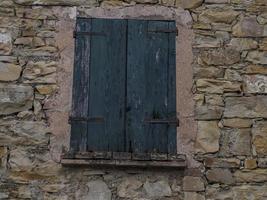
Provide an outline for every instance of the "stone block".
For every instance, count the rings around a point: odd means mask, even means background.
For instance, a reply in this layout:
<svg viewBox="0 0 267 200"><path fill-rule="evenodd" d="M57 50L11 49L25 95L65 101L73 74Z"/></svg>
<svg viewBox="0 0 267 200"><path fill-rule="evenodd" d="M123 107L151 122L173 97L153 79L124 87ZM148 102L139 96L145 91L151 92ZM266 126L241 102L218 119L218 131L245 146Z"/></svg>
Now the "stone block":
<svg viewBox="0 0 267 200"><path fill-rule="evenodd" d="M230 47L236 49L240 51L255 49L258 47L258 42L256 40L249 38L233 38L228 45Z"/></svg>
<svg viewBox="0 0 267 200"><path fill-rule="evenodd" d="M263 51L262 52L258 51L252 51L250 52L249 52L246 58L246 60L252 62L254 64L267 64L267 52Z"/></svg>
<svg viewBox="0 0 267 200"><path fill-rule="evenodd" d="M33 99L33 88L30 86L19 85L9 84L0 84L0 114L10 114L30 109L32 107Z"/></svg>
<svg viewBox="0 0 267 200"><path fill-rule="evenodd" d="M223 108L222 106L206 105L197 105L195 109L195 118L199 120L214 120L221 119L221 117L223 112Z"/></svg>
<svg viewBox="0 0 267 200"><path fill-rule="evenodd" d="M185 9L191 9L199 7L203 2L203 0L176 0L176 4L175 2L176 7L181 7Z"/></svg>
<svg viewBox="0 0 267 200"><path fill-rule="evenodd" d="M125 178L119 185L117 189L117 195L122 198L133 198L138 197L141 193L141 191L139 189L142 187L143 183L135 178Z"/></svg>
<svg viewBox="0 0 267 200"><path fill-rule="evenodd" d="M225 92L240 92L241 90L241 84L239 83L234 83L230 81L221 80L211 79L198 79L196 82L196 86L198 91L203 92L219 94L221 94Z"/></svg>
<svg viewBox="0 0 267 200"><path fill-rule="evenodd" d="M247 128L243 128L245 129L224 129L221 131L222 135L221 140L220 155L225 156L234 156L232 155L240 156L244 156L251 155L251 129Z"/></svg>
<svg viewBox="0 0 267 200"><path fill-rule="evenodd" d="M267 121L256 121L254 125L253 124L252 133L252 138L253 148L254 148L257 155L260 156L266 156L267 154Z"/></svg>
<svg viewBox="0 0 267 200"><path fill-rule="evenodd" d="M244 163L245 168L248 169L253 169L257 168L257 160L255 159L246 159Z"/></svg>
<svg viewBox="0 0 267 200"><path fill-rule="evenodd" d="M12 50L12 40L11 33L6 30L7 29L0 28L0 55L10 55ZM1 19L0 21L1 23Z"/></svg>
<svg viewBox="0 0 267 200"><path fill-rule="evenodd" d="M234 182L234 180L232 174L229 169L223 169L219 168L217 169L213 169L209 170L206 172L206 176L209 182L212 183L216 183L229 184L233 184Z"/></svg>
<svg viewBox="0 0 267 200"><path fill-rule="evenodd" d="M224 117L227 118L267 118L267 108L266 110L267 104L267 100L266 96L265 96L257 95L259 96L243 97L226 97L225 100L225 106Z"/></svg>
<svg viewBox="0 0 267 200"><path fill-rule="evenodd" d="M237 37L263 37L267 36L267 27L266 27L262 25L258 24L256 16L250 16L246 17L243 17L233 28L233 35Z"/></svg>
<svg viewBox="0 0 267 200"><path fill-rule="evenodd" d="M199 16L199 20L200 22L211 23L211 22L224 23L229 24L233 22L239 14L239 12L235 11L232 9L225 9L218 8L214 9L207 9L202 12Z"/></svg>
<svg viewBox="0 0 267 200"><path fill-rule="evenodd" d="M150 197L168 197L172 195L172 192L170 186L167 181L161 180L154 182L146 181L143 186L143 187L145 191L148 195Z"/></svg>
<svg viewBox="0 0 267 200"><path fill-rule="evenodd" d="M219 145L220 131L218 125L218 121L198 121L198 131L195 145L196 149L197 152L206 153L213 153L218 151L219 149Z"/></svg>
<svg viewBox="0 0 267 200"><path fill-rule="evenodd" d="M186 191L204 191L205 189L205 187L203 179L201 177L185 176L183 179L183 190Z"/></svg>
<svg viewBox="0 0 267 200"><path fill-rule="evenodd" d="M265 185L261 185L257 186L257 185L252 186L254 185L244 184L246 185L236 186L238 187L233 187L233 199L238 200L246 200L257 199L262 200L267 198L267 186Z"/></svg>
<svg viewBox="0 0 267 200"><path fill-rule="evenodd" d="M12 81L17 80L20 76L20 75L22 68L18 65L17 65L10 63L6 63L0 62L0 81Z"/></svg>
<svg viewBox="0 0 267 200"><path fill-rule="evenodd" d="M206 167L213 168L239 168L240 166L240 160L235 158L205 158L204 160L204 164Z"/></svg>
<svg viewBox="0 0 267 200"><path fill-rule="evenodd" d="M197 78L222 78L224 75L224 70L223 68L211 67L197 67L195 68L194 69L194 77Z"/></svg>
<svg viewBox="0 0 267 200"><path fill-rule="evenodd" d="M184 195L184 200L205 200L205 196L201 194L194 192L185 192Z"/></svg>
<svg viewBox="0 0 267 200"><path fill-rule="evenodd" d="M267 67L266 67L263 65L248 65L246 68L246 69L245 73L248 74L258 74L267 75Z"/></svg>
<svg viewBox="0 0 267 200"><path fill-rule="evenodd" d="M230 119L223 119L221 122L224 127L237 128L248 128L252 126L252 120L248 119L234 118Z"/></svg>
<svg viewBox="0 0 267 200"><path fill-rule="evenodd" d="M240 61L240 55L239 51L236 50L231 48L225 48L227 49L223 49L209 50L201 52L200 57L200 58L202 61L204 63L208 65L231 65L236 63Z"/></svg>
<svg viewBox="0 0 267 200"><path fill-rule="evenodd" d="M244 91L247 93L257 93L266 94L267 92L267 76L261 75L245 75L244 77L243 75L244 87Z"/></svg>
<svg viewBox="0 0 267 200"><path fill-rule="evenodd" d="M57 69L57 65L56 62L44 62L40 61L42 62L29 62L25 68L22 75L23 78L26 79L24 82L31 83L56 83L56 80L55 73Z"/></svg>
<svg viewBox="0 0 267 200"><path fill-rule="evenodd" d="M260 182L266 182L267 180L267 169L256 169L254 170L243 170L241 171L239 170L234 173L234 177L237 182L247 182L251 183Z"/></svg>

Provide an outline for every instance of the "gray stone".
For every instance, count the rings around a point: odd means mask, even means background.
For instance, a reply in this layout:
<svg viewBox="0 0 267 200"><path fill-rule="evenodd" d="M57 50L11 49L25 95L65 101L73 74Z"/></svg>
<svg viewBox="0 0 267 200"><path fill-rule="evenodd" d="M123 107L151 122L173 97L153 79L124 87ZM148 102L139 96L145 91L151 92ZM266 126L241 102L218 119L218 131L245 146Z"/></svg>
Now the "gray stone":
<svg viewBox="0 0 267 200"><path fill-rule="evenodd" d="M97 200L111 200L111 196L112 196L111 192L106 183L100 180L94 180L96 181L91 181L87 183L87 187L89 188L88 194L84 200L90 200L88 199Z"/></svg>
<svg viewBox="0 0 267 200"><path fill-rule="evenodd" d="M22 68L18 65L13 64L9 63L6 63L0 62L0 81L12 81L17 80L20 76L20 75Z"/></svg>
<svg viewBox="0 0 267 200"><path fill-rule="evenodd" d="M216 183L229 184L233 184L234 182L234 180L232 174L229 169L223 169L219 168L217 169L213 169L209 170L206 172L206 176L209 182L212 183Z"/></svg>
<svg viewBox="0 0 267 200"><path fill-rule="evenodd" d="M140 189L143 184L143 183L135 178L127 178L121 182L117 189L117 194L119 197L126 198L133 198L139 196L141 192L137 190Z"/></svg>
<svg viewBox="0 0 267 200"><path fill-rule="evenodd" d="M251 182L249 183L258 182L266 182L267 180L267 169L256 169L254 170L239 170L234 173L234 177L237 182Z"/></svg>
<svg viewBox="0 0 267 200"><path fill-rule="evenodd" d="M252 126L252 120L248 119L234 118L230 119L223 119L222 122L221 122L224 127L237 128L248 128Z"/></svg>
<svg viewBox="0 0 267 200"><path fill-rule="evenodd" d="M199 7L203 2L203 0L176 0L175 6L176 5L177 7L181 7L185 9L191 9Z"/></svg>
<svg viewBox="0 0 267 200"><path fill-rule="evenodd" d="M197 67L195 68L194 69L194 77L197 78L222 78L224 75L224 70L223 68L211 67Z"/></svg>
<svg viewBox="0 0 267 200"><path fill-rule="evenodd" d="M205 3L210 4L225 4L229 3L230 0L205 0Z"/></svg>
<svg viewBox="0 0 267 200"><path fill-rule="evenodd" d="M236 63L240 61L240 55L239 51L229 48L225 49L220 49L204 51L200 54L200 58L202 61L204 63L208 65L231 65Z"/></svg>
<svg viewBox="0 0 267 200"><path fill-rule="evenodd" d="M185 192L184 195L184 200L205 200L205 196L195 192Z"/></svg>
<svg viewBox="0 0 267 200"><path fill-rule="evenodd" d="M251 16L249 17L243 17L233 28L233 35L237 37L262 37L267 36L267 32L265 29L267 28L262 25L258 24L256 16Z"/></svg>
<svg viewBox="0 0 267 200"><path fill-rule="evenodd" d="M238 155L240 156L251 155L251 130L248 128L244 128L246 129L224 129L220 132L222 133L221 142L220 155L227 156Z"/></svg>
<svg viewBox="0 0 267 200"><path fill-rule="evenodd" d="M240 72L239 72L236 70L226 69L225 72L224 77L226 80L240 82L242 81L242 76L241 78Z"/></svg>
<svg viewBox="0 0 267 200"><path fill-rule="evenodd" d="M234 9L223 9L218 8L214 9L207 9L202 12L199 16L199 21L208 23L209 22L226 23L230 24L239 14L238 12L233 10Z"/></svg>
<svg viewBox="0 0 267 200"><path fill-rule="evenodd" d="M222 106L206 105L197 105L195 109L195 118L199 120L212 120L221 119L221 117L223 113L223 108Z"/></svg>
<svg viewBox="0 0 267 200"><path fill-rule="evenodd" d="M258 200L262 200L267 199L267 187L266 185L262 185L256 186L245 184L246 185L236 186L238 187L233 187L233 196L232 196L234 200L251 200L253 199Z"/></svg>
<svg viewBox="0 0 267 200"><path fill-rule="evenodd" d="M49 136L46 134L50 132L47 126L44 122L38 121L18 121L14 120L12 121L0 121L0 129L4 129L0 132L0 145L5 145L9 144L18 145L27 145L25 146L33 145L46 146L49 142Z"/></svg>
<svg viewBox="0 0 267 200"><path fill-rule="evenodd" d="M196 149L197 152L206 153L213 153L218 151L219 149L219 145L220 131L218 125L218 121L198 121L198 131L195 145Z"/></svg>
<svg viewBox="0 0 267 200"><path fill-rule="evenodd" d="M265 13L263 13L257 16L257 22L262 25L267 24L267 14Z"/></svg>
<svg viewBox="0 0 267 200"><path fill-rule="evenodd" d="M256 121L253 126L252 131L252 143L255 151L258 156L266 156L267 154L267 121Z"/></svg>
<svg viewBox="0 0 267 200"><path fill-rule="evenodd" d="M196 82L196 86L198 91L203 92L219 94L221 94L225 92L237 92L241 91L241 84L239 83L234 83L230 81L221 80L209 79L198 79Z"/></svg>
<svg viewBox="0 0 267 200"><path fill-rule="evenodd" d="M267 76L261 75L246 75L242 77L245 84L244 87L244 91L247 93L262 93L266 94L267 92Z"/></svg>
<svg viewBox="0 0 267 200"><path fill-rule="evenodd" d="M10 84L0 84L0 114L10 114L30 109L32 107L33 99L33 88L29 86L18 85Z"/></svg>
<svg viewBox="0 0 267 200"><path fill-rule="evenodd" d="M35 5L33 6L42 5L51 5L56 6L54 5L69 6L74 6L85 5L90 6L97 5L96 1L94 0L14 0L15 3L23 5Z"/></svg>
<svg viewBox="0 0 267 200"><path fill-rule="evenodd" d="M26 83L56 83L56 75L55 73L57 69L56 66L57 66L56 62L47 62L49 63L43 62L29 62L23 72L23 73L22 77L27 80L23 81Z"/></svg>
<svg viewBox="0 0 267 200"><path fill-rule="evenodd" d="M239 160L235 158L205 158L204 161L205 166L211 168L239 168L240 166L240 160Z"/></svg>
<svg viewBox="0 0 267 200"><path fill-rule="evenodd" d="M258 167L263 168L267 168L267 158L259 158L258 161Z"/></svg>
<svg viewBox="0 0 267 200"><path fill-rule="evenodd" d="M225 106L224 117L227 118L261 118L259 117L267 118L267 109L266 111L267 104L267 100L266 96L253 96L249 97L226 97L225 100Z"/></svg>
<svg viewBox="0 0 267 200"><path fill-rule="evenodd" d="M202 178L198 177L189 176L185 176L183 179L183 190L186 191L203 191L205 190L205 186Z"/></svg>
<svg viewBox="0 0 267 200"><path fill-rule="evenodd" d="M193 47L198 48L213 48L220 47L221 45L221 41L219 39L212 37L197 36L194 41Z"/></svg>
<svg viewBox="0 0 267 200"><path fill-rule="evenodd" d="M213 185L208 185L207 189L206 190L206 200L233 200L233 194L232 189L231 187L225 188L222 189L218 184L211 184Z"/></svg>
<svg viewBox="0 0 267 200"><path fill-rule="evenodd" d="M254 64L267 64L267 52L254 51L250 51L252 52L249 52L246 58L246 60L252 62Z"/></svg>
<svg viewBox="0 0 267 200"><path fill-rule="evenodd" d="M6 29L0 28L0 55L10 55L12 50L12 40L11 33L9 33ZM1 19L0 21L1 23Z"/></svg>
<svg viewBox="0 0 267 200"><path fill-rule="evenodd" d="M154 182L146 181L144 184L144 189L150 198L151 197L166 197L171 196L172 192L170 187L167 181L161 180Z"/></svg>
<svg viewBox="0 0 267 200"><path fill-rule="evenodd" d="M258 42L255 40L248 38L232 38L228 46L239 50L240 51L255 49L258 47Z"/></svg>

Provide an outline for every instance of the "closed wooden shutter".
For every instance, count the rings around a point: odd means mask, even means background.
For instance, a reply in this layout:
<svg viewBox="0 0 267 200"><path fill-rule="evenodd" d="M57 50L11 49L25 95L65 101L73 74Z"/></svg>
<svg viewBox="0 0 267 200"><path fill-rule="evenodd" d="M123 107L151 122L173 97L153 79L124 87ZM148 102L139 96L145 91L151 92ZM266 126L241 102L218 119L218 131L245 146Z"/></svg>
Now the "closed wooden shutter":
<svg viewBox="0 0 267 200"><path fill-rule="evenodd" d="M127 113L127 134L129 138L133 152L176 152L176 125L164 122L176 119L176 115L175 68L175 32L167 32L175 29L175 23L163 21L151 21L129 20L128 25L128 40L127 63L127 105L129 109Z"/></svg>
<svg viewBox="0 0 267 200"><path fill-rule="evenodd" d="M175 62L175 23L170 21L127 20L107 19L86 19L80 18L77 20L76 35L75 62L73 85L73 109L71 121L72 126L71 133L71 146L74 151L105 151L128 152L145 152L176 153L176 124L171 122L176 121Z"/></svg>

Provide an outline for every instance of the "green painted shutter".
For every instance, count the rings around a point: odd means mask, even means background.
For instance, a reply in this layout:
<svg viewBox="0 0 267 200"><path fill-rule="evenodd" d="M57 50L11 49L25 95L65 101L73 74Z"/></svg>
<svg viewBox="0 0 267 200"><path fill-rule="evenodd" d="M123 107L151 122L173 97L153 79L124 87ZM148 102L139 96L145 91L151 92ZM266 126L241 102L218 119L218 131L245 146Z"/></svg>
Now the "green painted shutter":
<svg viewBox="0 0 267 200"><path fill-rule="evenodd" d="M175 30L175 23L163 21L151 21L129 20L128 25L128 40L127 63L127 107L129 108L127 114L127 135L129 139L129 146L134 153L147 152L176 153L176 125L172 124L160 123L164 121L175 120L176 116L175 67L175 34L169 30Z"/></svg>
<svg viewBox="0 0 267 200"><path fill-rule="evenodd" d="M80 18L77 20L76 37L75 60L74 80L73 89L73 115L71 135L71 145L77 151L125 151L124 143L125 137L125 122L125 90L126 50L126 30L127 20L97 19L84 19ZM75 119L82 118L81 121Z"/></svg>
<svg viewBox="0 0 267 200"><path fill-rule="evenodd" d="M73 114L71 140L72 148L78 151L106 151L147 152L176 153L176 128L175 124L157 123L150 123L154 121L163 121L176 119L175 64L175 33L171 31L175 29L175 23L171 21L123 20L105 19L86 19L78 18L77 23L73 93Z"/></svg>

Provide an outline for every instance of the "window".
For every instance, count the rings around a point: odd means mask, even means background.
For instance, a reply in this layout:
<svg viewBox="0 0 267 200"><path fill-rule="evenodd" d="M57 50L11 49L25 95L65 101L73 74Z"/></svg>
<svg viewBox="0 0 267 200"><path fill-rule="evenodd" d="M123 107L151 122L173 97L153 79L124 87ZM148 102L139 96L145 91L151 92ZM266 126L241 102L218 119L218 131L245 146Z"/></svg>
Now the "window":
<svg viewBox="0 0 267 200"><path fill-rule="evenodd" d="M176 154L177 150L176 135L177 122L176 109L176 83L175 46L176 30L175 21L135 20L101 19L78 18L75 33L75 61L73 81L73 106L70 118L71 128L71 142L70 146L73 152L111 152L146 153L162 153Z"/></svg>

